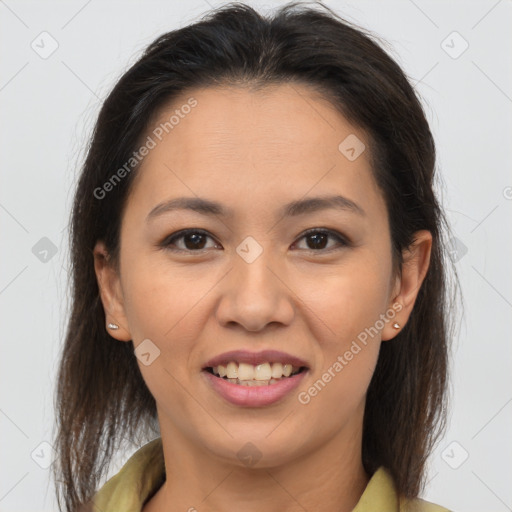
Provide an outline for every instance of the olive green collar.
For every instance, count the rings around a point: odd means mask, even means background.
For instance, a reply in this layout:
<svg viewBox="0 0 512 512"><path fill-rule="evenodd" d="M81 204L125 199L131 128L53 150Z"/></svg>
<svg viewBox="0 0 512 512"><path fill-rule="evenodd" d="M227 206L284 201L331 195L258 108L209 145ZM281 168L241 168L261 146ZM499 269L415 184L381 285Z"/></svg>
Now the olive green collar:
<svg viewBox="0 0 512 512"><path fill-rule="evenodd" d="M157 491L164 482L166 477L162 443L161 438L156 438L135 452L116 475L109 479L93 498L94 509L103 512L141 512L144 505ZM410 501L398 499L392 477L384 467L380 467L372 476L365 489L353 512L450 512L443 508L420 499Z"/></svg>

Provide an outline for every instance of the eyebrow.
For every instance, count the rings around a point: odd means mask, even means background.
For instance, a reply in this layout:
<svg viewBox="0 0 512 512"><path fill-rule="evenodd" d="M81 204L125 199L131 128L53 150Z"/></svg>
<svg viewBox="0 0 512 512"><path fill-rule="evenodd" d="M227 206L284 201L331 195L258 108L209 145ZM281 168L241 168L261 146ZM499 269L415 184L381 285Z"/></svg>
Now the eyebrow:
<svg viewBox="0 0 512 512"><path fill-rule="evenodd" d="M336 209L345 211L365 217L366 213L363 208L353 201L341 195L317 197L297 200L284 205L280 212L280 217L292 217L316 212L327 209ZM179 197L161 203L154 207L149 213L146 218L146 222L166 213L177 210L188 210L196 212L200 214L227 217L233 217L234 210L225 206L218 202L198 197Z"/></svg>

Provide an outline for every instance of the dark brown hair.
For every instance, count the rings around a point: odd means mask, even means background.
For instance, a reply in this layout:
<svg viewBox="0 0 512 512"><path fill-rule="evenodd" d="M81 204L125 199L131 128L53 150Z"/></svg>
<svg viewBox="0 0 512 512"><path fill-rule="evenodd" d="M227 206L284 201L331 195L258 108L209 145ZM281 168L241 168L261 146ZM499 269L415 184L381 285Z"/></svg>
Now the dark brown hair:
<svg viewBox="0 0 512 512"><path fill-rule="evenodd" d="M373 174L385 200L389 218L395 272L400 272L403 252L414 240L415 231L429 229L433 238L430 266L407 324L392 342L383 343L367 396L364 423L362 456L365 469L371 475L380 465L389 469L399 493L411 499L422 491L426 459L445 426L448 347L454 303L449 292L447 266L450 261L444 248L449 227L434 191L435 159L434 141L418 97L398 64L382 49L374 35L346 21L317 1L313 7L298 3L287 4L271 15L263 16L247 5L236 3L225 5L193 24L158 37L117 83L101 107L76 189L70 224L72 292L71 312L60 364L56 397L57 426L55 475L59 505L72 512L93 496L123 438L133 440L158 432L155 401L144 383L134 355L132 343L119 343L108 335L94 269L93 248L98 240L104 241L114 262L118 262L120 222L137 166L110 191L105 199L98 199L95 191L129 160L156 113L178 95L194 87L232 86L259 87L289 82L306 84L318 90L344 117L368 134Z"/></svg>

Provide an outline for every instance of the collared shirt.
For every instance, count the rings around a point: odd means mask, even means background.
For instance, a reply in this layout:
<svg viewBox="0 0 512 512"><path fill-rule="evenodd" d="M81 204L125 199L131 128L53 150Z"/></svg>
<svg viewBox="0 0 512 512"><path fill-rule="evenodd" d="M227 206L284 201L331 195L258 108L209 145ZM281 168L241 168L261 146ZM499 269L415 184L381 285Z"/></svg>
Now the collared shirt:
<svg viewBox="0 0 512 512"><path fill-rule="evenodd" d="M93 509L103 512L141 512L146 501L156 493L166 479L163 451L161 438L157 438L142 447L133 454L117 474L110 478L96 494L93 499L94 505ZM389 473L384 467L380 467L372 476L358 502L352 512L449 512L447 509L421 499L407 500L398 497L392 478Z"/></svg>

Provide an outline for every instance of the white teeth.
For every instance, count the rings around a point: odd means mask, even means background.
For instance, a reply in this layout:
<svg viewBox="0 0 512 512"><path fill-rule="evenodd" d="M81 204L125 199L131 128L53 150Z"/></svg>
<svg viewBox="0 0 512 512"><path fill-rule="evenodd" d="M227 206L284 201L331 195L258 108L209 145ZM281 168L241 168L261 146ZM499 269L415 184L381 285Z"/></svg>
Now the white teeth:
<svg viewBox="0 0 512 512"><path fill-rule="evenodd" d="M264 364L257 365L255 368L254 375L254 379L257 381L269 381L272 376L272 372L271 367L269 363L262 363Z"/></svg>
<svg viewBox="0 0 512 512"><path fill-rule="evenodd" d="M290 364L286 364L284 365L283 366L283 375L287 377L288 377L291 375L292 371L292 365Z"/></svg>
<svg viewBox="0 0 512 512"><path fill-rule="evenodd" d="M230 361L227 366L219 365L213 368L213 373L220 377L225 377L229 382L241 383L244 385L265 385L284 377L288 377L293 374L298 372L300 368L296 367L291 364L273 363L263 363L255 366L247 363L238 363L234 361Z"/></svg>
<svg viewBox="0 0 512 512"><path fill-rule="evenodd" d="M238 378L238 365L234 362L229 362L227 366L226 372L228 379L234 379Z"/></svg>
<svg viewBox="0 0 512 512"><path fill-rule="evenodd" d="M244 363L239 363L238 368L238 376L239 380L251 380L254 378L255 370L254 366Z"/></svg>
<svg viewBox="0 0 512 512"><path fill-rule="evenodd" d="M283 367L281 363L275 363L272 365L272 369L271 376L275 378L280 378L283 374Z"/></svg>
<svg viewBox="0 0 512 512"><path fill-rule="evenodd" d="M242 385L250 387L257 386L266 386L270 383L267 381L249 380L245 381L241 380L238 382Z"/></svg>
<svg viewBox="0 0 512 512"><path fill-rule="evenodd" d="M244 381L237 379L225 379L232 383L240 385L249 387L260 386L265 386L273 384L279 381L279 379L275 379L273 378L268 381L262 381L252 380Z"/></svg>

